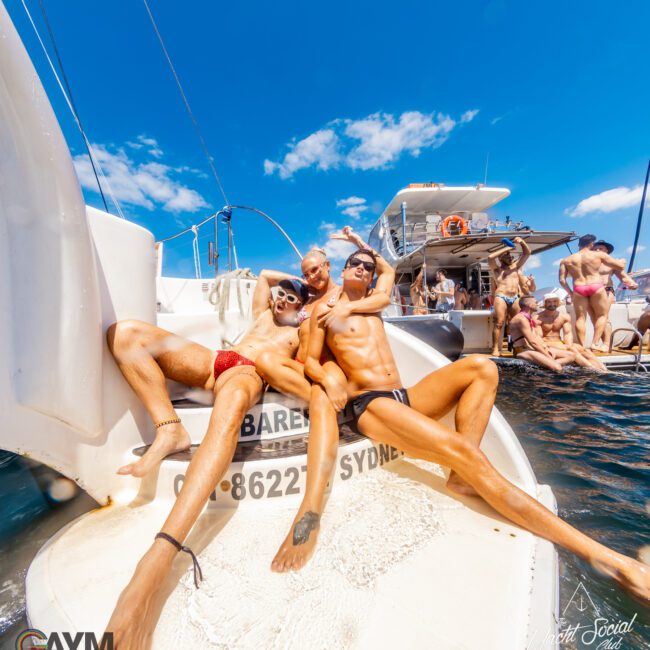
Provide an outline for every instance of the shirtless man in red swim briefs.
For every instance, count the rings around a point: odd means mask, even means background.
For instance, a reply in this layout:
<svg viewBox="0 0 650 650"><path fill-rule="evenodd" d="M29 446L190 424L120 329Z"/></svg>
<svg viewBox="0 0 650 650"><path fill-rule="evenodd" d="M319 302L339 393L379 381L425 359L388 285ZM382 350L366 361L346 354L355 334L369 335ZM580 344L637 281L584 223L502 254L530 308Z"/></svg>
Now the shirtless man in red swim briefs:
<svg viewBox="0 0 650 650"><path fill-rule="evenodd" d="M586 324L587 313L591 313L594 327L594 334L590 348L594 351L607 351L599 342L603 337L610 305L610 301L601 277L601 266L609 267L615 272L624 271L624 263L611 257L605 252L593 250L596 237L591 234L582 236L579 240L579 251L563 259L560 264L559 279L561 286L571 295L576 317L575 327L578 342L581 346L585 346ZM573 289L568 285L567 274L573 281Z"/></svg>
<svg viewBox="0 0 650 650"><path fill-rule="evenodd" d="M269 351L286 358L292 357L298 348L298 313L308 298L308 288L294 276L272 271L261 271L253 297L254 324L243 340L230 350L215 352L147 323L132 320L118 322L110 327L107 336L109 346L125 378L143 402L157 428L156 439L142 459L120 469L120 473L142 476L156 467L165 456L190 447L190 439L175 412L166 389L165 377L187 385L214 391L214 406L206 435L191 460L179 495L159 534L140 561L131 580L120 596L107 628L113 634L116 648L148 647L156 622L155 605L161 588L171 569L173 560L212 492L227 470L235 451L241 424L247 411L260 399L264 383L253 367L258 356ZM271 289L274 285L278 287L276 299L272 299Z"/></svg>
<svg viewBox="0 0 650 650"><path fill-rule="evenodd" d="M272 352L288 360L294 356L298 348L298 314L309 296L307 287L294 276L279 272L264 270L260 275L254 292L252 309L255 320L251 329L240 342L229 350L214 351L145 322L134 320L121 321L112 325L107 332L108 345L123 375L143 403L156 426L156 438L144 456L136 462L121 467L117 472L141 477L152 471L166 455L186 450L190 447L190 438L175 412L167 391L165 379L171 379L185 385L215 392L215 414L219 403L232 404L228 394L243 385L252 402L242 413L242 419L246 412L257 400L262 389L262 381L255 371L255 361L263 352ZM272 301L271 288L278 286L277 298ZM210 424L210 428L220 419L216 414ZM226 398L221 397L225 390Z"/></svg>

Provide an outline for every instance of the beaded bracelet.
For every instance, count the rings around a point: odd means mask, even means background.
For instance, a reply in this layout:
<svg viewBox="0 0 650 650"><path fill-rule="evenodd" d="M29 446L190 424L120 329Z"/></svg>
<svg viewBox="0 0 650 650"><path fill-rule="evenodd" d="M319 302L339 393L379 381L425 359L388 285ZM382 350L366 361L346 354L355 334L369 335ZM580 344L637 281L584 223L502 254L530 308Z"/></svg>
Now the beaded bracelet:
<svg viewBox="0 0 650 650"><path fill-rule="evenodd" d="M177 418L166 420L155 424L155 428L157 429L163 426L170 424L181 423L181 419L177 417Z"/></svg>

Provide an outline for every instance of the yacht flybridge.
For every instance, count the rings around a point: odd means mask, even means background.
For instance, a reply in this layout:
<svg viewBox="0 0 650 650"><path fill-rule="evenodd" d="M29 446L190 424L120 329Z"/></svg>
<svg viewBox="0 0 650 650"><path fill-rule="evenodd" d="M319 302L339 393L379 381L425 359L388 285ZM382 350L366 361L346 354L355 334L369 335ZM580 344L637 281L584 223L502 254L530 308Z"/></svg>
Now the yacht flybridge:
<svg viewBox="0 0 650 650"><path fill-rule="evenodd" d="M84 205L71 157L45 92L5 9L0 2L0 258L5 261L0 286L0 448L28 456L50 466L76 482L102 506L68 525L48 541L31 564L26 580L28 623L45 634L103 631L120 592L166 516L182 484L192 454L177 454L165 460L156 474L142 481L116 474L116 468L134 459L153 438L153 425L123 379L105 344L105 330L116 320L135 318L155 323L215 348L250 325L250 302L254 279L230 276L210 281L158 277L153 235L139 226ZM289 527L305 484L308 414L305 405L270 391L245 419L232 466L212 496L187 542L199 555L205 579L197 591L189 567L180 556L166 589L168 597L152 642L156 649L321 647L364 648L555 648L558 616L558 567L553 545L503 521L479 499L453 497L446 490L443 468L403 457L399 450L370 442L343 417L337 463L316 556L303 571L293 574L271 574L270 561ZM518 440L500 412L494 411L482 446L494 465L511 481L553 510L556 502L549 487L538 484ZM387 325L390 342L406 386L448 362L442 354L405 332ZM200 444L211 410L177 386L178 412L196 445ZM478 212L505 192L468 189L466 194L492 198L470 204ZM218 288L225 297L217 309L206 297ZM414 260L416 249L405 251Z"/></svg>

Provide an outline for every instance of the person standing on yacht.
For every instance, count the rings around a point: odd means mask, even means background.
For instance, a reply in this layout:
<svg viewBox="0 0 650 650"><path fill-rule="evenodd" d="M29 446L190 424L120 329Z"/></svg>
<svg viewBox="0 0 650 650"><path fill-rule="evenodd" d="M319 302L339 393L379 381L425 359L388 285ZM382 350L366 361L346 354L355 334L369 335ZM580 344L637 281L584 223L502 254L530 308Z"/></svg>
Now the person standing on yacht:
<svg viewBox="0 0 650 650"><path fill-rule="evenodd" d="M519 311L518 301L521 278L520 273L531 253L529 247L521 237L515 237L512 243L521 247L522 254L516 261L512 254L513 247L509 243L495 251L488 256L488 265L493 277L494 289L494 320L492 356L501 356L501 349L503 334L503 330L507 317L513 318Z"/></svg>
<svg viewBox="0 0 650 650"><path fill-rule="evenodd" d="M166 388L166 378L215 393L214 405L205 437L192 457L182 487L171 511L149 549L140 560L130 581L120 595L106 630L113 633L116 647L148 647L157 619L157 602L176 553L187 548L181 546L200 514L212 492L230 465L236 448L241 425L247 412L260 399L264 383L255 370L255 360L268 350L290 359L296 352L299 344L297 323L300 310L308 299L308 288L292 275L263 270L257 281L252 304L254 324L242 341L228 351L213 351L145 322L130 320L117 322L109 328L107 335L108 344L125 378L143 403L156 426L156 439L147 452L139 461L120 469L120 473L142 476L156 468L166 455L190 448L190 438L175 412ZM272 298L271 287L277 287L276 299Z"/></svg>
<svg viewBox="0 0 650 650"><path fill-rule="evenodd" d="M436 311L445 313L453 309L455 299L454 282L450 279L447 278L447 272L443 269L439 269L436 273L436 279L437 283L432 287L431 292L436 297Z"/></svg>
<svg viewBox="0 0 650 650"><path fill-rule="evenodd" d="M471 355L435 371L409 389L404 388L380 317L372 314L354 314L331 319L327 325L318 320L329 308L320 304L312 318L306 373L313 381L322 385L333 404L339 410L349 403L361 433L380 443L386 443L404 451L407 455L449 467L466 487L466 492L480 496L501 515L517 525L578 555L643 602L650 603L650 567L604 546L574 528L500 474L479 447L489 419L498 383L498 372L495 364L483 355ZM351 258L366 260L371 266L346 265L343 276L343 289L339 302L346 303L365 296L372 279L373 257L366 251L357 251ZM330 382L319 361L325 343L333 354L347 379L346 385ZM455 431L438 421L456 405ZM314 512L306 528L316 532L320 513Z"/></svg>
<svg viewBox="0 0 650 650"><path fill-rule="evenodd" d="M413 315L425 315L428 313L427 304L427 293L424 275L425 270L425 266L423 265L410 286L410 293L412 312Z"/></svg>
<svg viewBox="0 0 650 650"><path fill-rule="evenodd" d="M454 310L462 310L469 309L468 305L469 301L469 296L467 291L464 286L463 282L459 282L455 287L454 296Z"/></svg>
<svg viewBox="0 0 650 650"><path fill-rule="evenodd" d="M609 350L612 332L612 326L609 320L609 312L612 305L616 302L615 293L615 289L613 285L613 276L615 275L626 288L635 289L639 287L625 271L617 271L605 265L602 265L599 272L609 299L609 306L607 310L607 319L602 338L602 342L605 349ZM603 240L595 241L592 250L605 253L610 256L615 248L612 244ZM594 319L594 313L590 310L589 315L593 323ZM620 258L616 261L626 264L625 258ZM592 341L597 344L601 341Z"/></svg>
<svg viewBox="0 0 650 650"><path fill-rule="evenodd" d="M577 341L581 346L585 346L586 328L586 321L587 313L591 314L594 329L594 333L590 347L592 351L603 352L609 351L601 344L607 322L607 318L611 304L601 274L602 267L610 268L615 273L624 271L624 261L616 260L605 252L593 250L596 238L592 233L580 237L578 244L580 250L576 253L568 256L561 261L559 271L559 281L562 287L570 294L576 317L575 325ZM573 280L573 288L568 284L567 275Z"/></svg>

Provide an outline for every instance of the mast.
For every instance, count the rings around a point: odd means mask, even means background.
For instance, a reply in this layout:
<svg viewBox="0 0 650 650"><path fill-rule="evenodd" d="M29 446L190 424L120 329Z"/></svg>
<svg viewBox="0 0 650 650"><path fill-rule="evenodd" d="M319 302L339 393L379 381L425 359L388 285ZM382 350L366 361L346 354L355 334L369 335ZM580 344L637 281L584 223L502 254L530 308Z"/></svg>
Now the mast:
<svg viewBox="0 0 650 650"><path fill-rule="evenodd" d="M647 191L650 174L650 161L649 159L645 180L638 217L634 242L630 259L627 271L628 273L632 272L639 239L642 220L646 198Z"/></svg>

